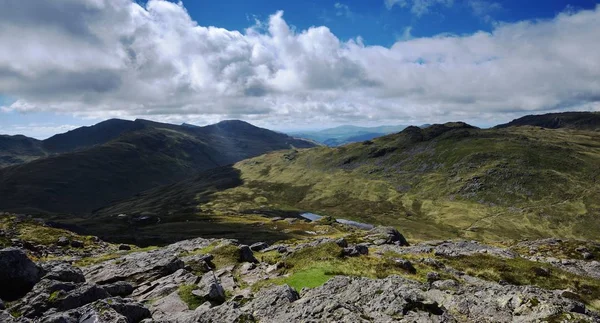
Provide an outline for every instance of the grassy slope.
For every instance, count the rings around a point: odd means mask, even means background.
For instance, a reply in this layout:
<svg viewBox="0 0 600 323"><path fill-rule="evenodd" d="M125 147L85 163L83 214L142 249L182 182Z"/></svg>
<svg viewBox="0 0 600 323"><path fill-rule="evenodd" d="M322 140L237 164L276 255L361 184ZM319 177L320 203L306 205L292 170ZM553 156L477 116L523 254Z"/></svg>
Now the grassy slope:
<svg viewBox="0 0 600 323"><path fill-rule="evenodd" d="M412 239L463 237L483 239L560 236L596 239L600 229L600 222L596 218L600 212L600 189L597 180L600 170L600 133L566 130L547 130L529 127L489 130L472 129L459 124L423 129L411 128L398 135L390 135L370 142L353 144L338 148L319 147L315 149L273 153L237 163L244 185L220 192L203 208L219 212L263 209L304 210L326 215L397 226Z"/></svg>

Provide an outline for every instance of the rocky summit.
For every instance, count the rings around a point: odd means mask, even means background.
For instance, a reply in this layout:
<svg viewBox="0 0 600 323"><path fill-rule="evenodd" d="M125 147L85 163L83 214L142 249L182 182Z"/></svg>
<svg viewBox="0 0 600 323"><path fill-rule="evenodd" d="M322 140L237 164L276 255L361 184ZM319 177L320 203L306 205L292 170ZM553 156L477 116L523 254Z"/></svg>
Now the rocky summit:
<svg viewBox="0 0 600 323"><path fill-rule="evenodd" d="M595 259L600 253L600 245L585 241L552 239L512 242L504 244L488 245L474 241L450 240L409 243L399 231L388 227L377 227L369 231L351 230L341 236L282 241L276 244L258 243L248 246L231 239L191 239L160 247L141 248L107 243L93 237L71 236L58 237L44 245L39 245L3 230L4 241L15 246L0 250L0 280L1 284L0 321L59 323L82 322L344 322L600 322L600 265ZM82 245L64 242L78 238Z"/></svg>

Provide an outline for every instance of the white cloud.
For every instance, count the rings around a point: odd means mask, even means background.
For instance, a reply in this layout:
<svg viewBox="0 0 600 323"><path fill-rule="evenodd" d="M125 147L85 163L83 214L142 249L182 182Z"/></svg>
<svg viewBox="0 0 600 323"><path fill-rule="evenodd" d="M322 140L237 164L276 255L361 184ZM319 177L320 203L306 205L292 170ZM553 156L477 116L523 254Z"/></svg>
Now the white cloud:
<svg viewBox="0 0 600 323"><path fill-rule="evenodd" d="M497 2L492 2L484 0L469 0L467 3L474 15L482 19L486 22L495 22L491 14L502 9L503 8L501 4Z"/></svg>
<svg viewBox="0 0 600 323"><path fill-rule="evenodd" d="M347 18L352 19L354 18L354 14L351 10L348 5L340 3L341 2L337 2L334 4L334 8L337 10L335 12L336 16L341 17L343 17L342 16Z"/></svg>
<svg viewBox="0 0 600 323"><path fill-rule="evenodd" d="M0 93L19 99L4 110L28 112L51 111L85 117L144 117L166 121L210 121L221 118L242 118L263 125L336 123L366 120L389 122L399 120L424 120L435 122L464 118L490 120L530 112L597 107L600 97L600 45L597 34L600 29L600 6L594 10L564 13L551 20L498 24L492 33L481 32L463 36L448 35L399 41L390 48L363 45L361 40L340 41L327 27L313 27L299 32L288 25L281 12L273 14L267 21L240 32L201 26L192 20L181 3L151 0L143 7L129 0L63 0L38 2L20 1L0 9Z"/></svg>
<svg viewBox="0 0 600 323"><path fill-rule="evenodd" d="M411 12L418 17L420 17L430 12L431 7L442 5L440 6L450 7L454 4L454 0L384 0L384 4L388 10L396 6L403 8L410 7Z"/></svg>

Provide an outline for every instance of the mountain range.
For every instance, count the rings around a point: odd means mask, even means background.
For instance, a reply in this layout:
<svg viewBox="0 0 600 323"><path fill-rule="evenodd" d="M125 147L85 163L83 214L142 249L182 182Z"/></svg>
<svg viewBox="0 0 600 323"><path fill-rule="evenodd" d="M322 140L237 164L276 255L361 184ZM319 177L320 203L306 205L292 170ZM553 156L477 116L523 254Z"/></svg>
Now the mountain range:
<svg viewBox="0 0 600 323"><path fill-rule="evenodd" d="M5 162L10 160L13 165L0 169L0 208L6 210L55 213L84 214L109 203L154 187L179 181L204 170L229 164L274 150L281 149L314 147L314 143L256 127L241 121L225 121L207 127L188 127L141 120L130 121L113 119L88 127L83 127L40 141L22 136L4 137L3 152Z"/></svg>
<svg viewBox="0 0 600 323"><path fill-rule="evenodd" d="M252 214L274 217L296 217L305 212L366 223L391 225L407 228L407 235L412 239L461 237L488 240L511 238L556 236L590 238L600 233L600 223L594 219L600 215L600 187L597 182L600 175L600 140L598 114L590 112L527 116L490 129L480 129L461 122L431 125L425 128L410 126L397 133L338 147L318 146L313 142L259 128L240 121L226 121L210 126L174 125L142 120L110 120L91 127L85 127L41 141L20 136L4 137L2 154L21 164L0 168L0 210L37 214L86 233L147 244L172 242L185 237L220 235L235 237L246 236L243 219ZM265 236L276 236L280 230L260 230ZM154 225L138 225L142 218ZM116 216L127 215L126 222Z"/></svg>
<svg viewBox="0 0 600 323"><path fill-rule="evenodd" d="M301 132L292 132L288 134L298 137L310 139L328 146L338 146L350 143L368 140L385 135L401 131L408 126L403 125L391 126L363 127L346 125L325 129L319 131ZM425 127L428 125L424 125L421 127Z"/></svg>

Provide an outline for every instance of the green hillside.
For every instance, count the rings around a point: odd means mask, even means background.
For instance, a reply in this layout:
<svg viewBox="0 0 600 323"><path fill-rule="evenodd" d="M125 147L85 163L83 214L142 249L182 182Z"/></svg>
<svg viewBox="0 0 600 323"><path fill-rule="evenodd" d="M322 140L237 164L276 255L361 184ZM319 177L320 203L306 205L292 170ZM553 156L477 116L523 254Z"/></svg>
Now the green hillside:
<svg viewBox="0 0 600 323"><path fill-rule="evenodd" d="M186 179L203 170L230 164L274 150L296 147L313 147L311 143L237 121L228 121L211 126L194 128L138 120L124 123L140 124L133 130L121 131L117 138L91 147L36 160L20 165L0 169L0 210L43 214L48 213L84 215L98 208L148 189ZM69 135L64 146L80 147L80 143L92 144L91 138L74 141L74 137ZM99 136L92 142L107 140L111 137ZM81 130L89 134L90 128Z"/></svg>
<svg viewBox="0 0 600 323"><path fill-rule="evenodd" d="M253 213L264 214L291 214L303 211L364 222L397 226L412 240L460 237L485 240L556 237L597 239L600 229L600 187L598 183L600 172L600 133L562 129L552 130L529 127L481 130L462 123L448 123L425 128L409 127L400 133L337 148L322 147L275 152L237 163L234 167L239 171L241 182L232 187L211 191L209 196L200 187L178 183L166 190L152 192L98 212L99 216L108 216L117 212L136 212L150 209L166 217L180 215L189 218ZM175 188L187 190L187 196L193 195L197 209L180 210L180 203L159 202L149 207L148 201L157 201Z"/></svg>

